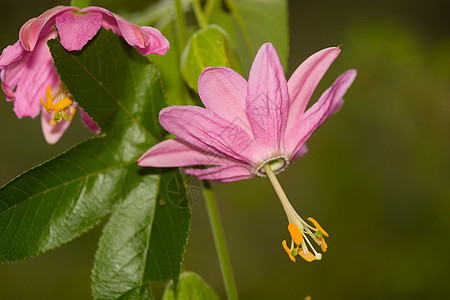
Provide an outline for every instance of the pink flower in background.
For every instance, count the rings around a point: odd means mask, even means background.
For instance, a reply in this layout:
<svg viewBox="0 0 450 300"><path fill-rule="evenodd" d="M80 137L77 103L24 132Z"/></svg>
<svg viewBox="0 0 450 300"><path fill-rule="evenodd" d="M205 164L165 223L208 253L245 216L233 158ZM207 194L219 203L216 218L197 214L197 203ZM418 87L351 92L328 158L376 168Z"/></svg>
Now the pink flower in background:
<svg viewBox="0 0 450 300"><path fill-rule="evenodd" d="M322 95L316 103L306 110L307 105L317 85L331 64L340 52L339 48L333 47L317 52L300 65L287 82L276 51L272 44L266 43L260 48L252 65L248 81L231 69L223 67L206 68L199 78L198 91L205 108L193 106L173 106L165 108L160 112L160 122L163 127L178 138L163 141L150 149L139 159L139 165L154 167L185 167L202 165L208 168L182 168L185 173L196 176L200 179L227 182L250 178L256 176L268 176L279 196L290 223L289 231L292 238L290 249L283 240L283 245L292 260L298 254L309 261L321 258L321 254L316 252L305 236L309 235L325 252L326 246L323 236L329 236L314 219L310 220L314 226L307 224L295 211L282 190L274 174L281 172L294 160L306 152L305 143L312 133L333 113L340 109L343 103L343 96L356 76L356 70L349 70L341 75ZM309 252L307 244L313 249L314 255Z"/></svg>
<svg viewBox="0 0 450 300"><path fill-rule="evenodd" d="M61 82L52 62L52 58L46 43L50 39L54 39L58 34L62 45L67 51L77 51L82 49L86 43L94 37L101 27L111 30L125 39L127 43L134 47L143 55L154 53L161 55L165 54L169 47L168 41L157 29L145 26L140 27L103 8L97 7L82 8L59 6L49 10L25 23L20 30L18 42L4 49L0 58L0 63L2 86L8 101L14 101L14 111L19 118L26 117L34 118L41 113L42 128L46 141L51 144L56 143L70 124L61 120L71 120L76 110L76 104ZM84 124L95 133L101 131L93 120L83 111L79 109ZM66 106L57 106L56 103L65 99ZM52 93L46 93L48 86L52 86Z"/></svg>

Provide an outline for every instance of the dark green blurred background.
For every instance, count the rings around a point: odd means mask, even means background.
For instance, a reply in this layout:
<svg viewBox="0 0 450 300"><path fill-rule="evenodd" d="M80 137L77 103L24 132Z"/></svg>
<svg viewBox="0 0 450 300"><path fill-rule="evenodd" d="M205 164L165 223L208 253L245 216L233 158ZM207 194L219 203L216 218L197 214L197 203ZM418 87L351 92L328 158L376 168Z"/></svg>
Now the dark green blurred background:
<svg viewBox="0 0 450 300"><path fill-rule="evenodd" d="M309 152L278 177L301 216L315 216L332 236L328 240L329 249L322 262L308 263L302 261L292 264L281 247L281 240L288 238L286 218L268 180L254 179L228 184L214 184L218 197L237 283L242 299L302 299L308 294L317 299L446 299L450 293L447 275L450 271L450 24L448 1L359 1L353 0L341 1L322 0L318 1L290 1L291 54L289 74L309 55L323 48L342 44L342 53L320 84L313 101L347 68L357 68L358 77L346 96L346 103L341 111L326 122L309 140ZM0 265L0 299L90 299L90 272L100 228L98 228L66 246L24 262ZM39 119L17 119L1 92L0 111L0 184L4 184L27 169L50 158L91 134L76 119L60 142L54 146L47 145L42 137ZM193 216L191 236L184 266L199 273L225 298L204 204L200 199L192 208ZM20 25L55 5L68 3L59 1L0 0L0 48L16 42ZM92 2L116 12L127 12L145 7L146 1L102 1Z"/></svg>

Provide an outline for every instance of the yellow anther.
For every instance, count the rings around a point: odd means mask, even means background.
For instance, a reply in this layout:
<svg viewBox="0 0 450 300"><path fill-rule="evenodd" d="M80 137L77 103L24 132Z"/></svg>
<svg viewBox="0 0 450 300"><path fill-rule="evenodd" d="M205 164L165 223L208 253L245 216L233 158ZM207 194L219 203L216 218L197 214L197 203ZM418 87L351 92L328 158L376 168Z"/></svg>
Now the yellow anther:
<svg viewBox="0 0 450 300"><path fill-rule="evenodd" d="M308 218L308 219L324 236L329 237L328 233L324 230L316 220L311 217Z"/></svg>
<svg viewBox="0 0 450 300"><path fill-rule="evenodd" d="M315 260L315 256L310 252L307 250L308 251L306 255L303 250L299 251L298 250L298 254L304 259L309 262L311 262Z"/></svg>
<svg viewBox="0 0 450 300"><path fill-rule="evenodd" d="M296 224L292 223L291 222L288 226L288 229L291 236L295 244L299 245L301 244L303 240L303 236L300 230Z"/></svg>
<svg viewBox="0 0 450 300"><path fill-rule="evenodd" d="M40 97L40 101L42 106L46 109L47 112L51 114L51 112L49 108L47 108L46 104L43 99L44 98Z"/></svg>
<svg viewBox="0 0 450 300"><path fill-rule="evenodd" d="M324 238L322 237L320 240L320 246L323 252L326 252L327 250L327 245Z"/></svg>
<svg viewBox="0 0 450 300"><path fill-rule="evenodd" d="M69 118L69 122L72 121L77 110L76 107L72 107L71 113Z"/></svg>
<svg viewBox="0 0 450 300"><path fill-rule="evenodd" d="M43 106L48 110L51 109L53 109L53 99L51 91L51 87L49 84L46 89L46 105Z"/></svg>
<svg viewBox="0 0 450 300"><path fill-rule="evenodd" d="M65 98L55 104L53 108L55 112L57 112L63 110L69 106L73 103L73 100L72 100L68 97Z"/></svg>
<svg viewBox="0 0 450 300"><path fill-rule="evenodd" d="M294 262L296 261L295 257L292 255L291 250L287 247L286 240L283 240L282 243L282 245L284 249L288 255L290 259Z"/></svg>

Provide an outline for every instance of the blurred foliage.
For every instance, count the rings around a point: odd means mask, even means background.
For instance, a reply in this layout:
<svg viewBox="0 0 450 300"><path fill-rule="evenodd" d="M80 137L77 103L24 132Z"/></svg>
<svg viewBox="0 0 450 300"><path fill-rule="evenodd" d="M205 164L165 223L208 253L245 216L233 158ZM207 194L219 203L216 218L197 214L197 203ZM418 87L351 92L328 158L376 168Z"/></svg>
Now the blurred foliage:
<svg viewBox="0 0 450 300"><path fill-rule="evenodd" d="M450 220L450 171L450 35L447 3L443 1L377 1L367 7L359 1L290 2L290 22L291 38L290 73L309 55L322 48L342 44L342 53L327 74L313 97L313 101L347 68L356 68L359 75L345 97L346 103L341 111L326 122L310 139L308 144L310 151L279 176L293 204L302 216L315 216L330 234L329 249L322 262L293 264L281 249L281 240L288 237L284 213L270 185L263 179L254 179L228 184L215 184L241 299L302 299L308 294L317 299L439 299L450 293L447 281ZM4 299L88 299L90 291L89 274L96 245L98 229L65 247L31 260L0 266L0 289ZM0 126L14 130L2 130L1 167L0 179L3 183L24 170L81 140L89 132L75 122L57 146L47 146L43 140L37 120L18 120L11 111L12 104L0 101ZM199 274L224 298L224 292L208 222L201 199L194 199L191 235L184 267ZM18 29L26 20L57 3L47 2L1 2L1 11L10 11L1 22L1 47L16 41ZM138 1L118 1L93 1L114 10L128 10L146 7Z"/></svg>

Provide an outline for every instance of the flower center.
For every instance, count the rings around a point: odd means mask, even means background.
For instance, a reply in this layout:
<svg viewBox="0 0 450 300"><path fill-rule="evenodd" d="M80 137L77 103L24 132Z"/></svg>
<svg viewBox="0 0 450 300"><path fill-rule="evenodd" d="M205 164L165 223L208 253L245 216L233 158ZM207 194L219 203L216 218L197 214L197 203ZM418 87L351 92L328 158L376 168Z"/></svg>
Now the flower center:
<svg viewBox="0 0 450 300"><path fill-rule="evenodd" d="M255 174L262 177L267 177L267 174L265 170L265 165L269 166L273 173L277 174L285 170L289 164L289 161L285 155L279 155L281 156L274 157L267 159L261 163L259 167L254 171Z"/></svg>
<svg viewBox="0 0 450 300"><path fill-rule="evenodd" d="M71 122L76 112L76 104L73 99L68 93L63 86L60 86L54 94L52 93L50 84L46 89L46 98L45 103L42 97L40 100L41 103L48 113L53 115L52 121L51 119L50 124L55 125L63 120Z"/></svg>

